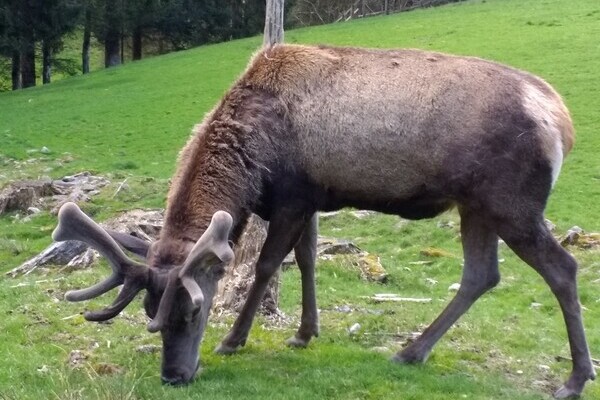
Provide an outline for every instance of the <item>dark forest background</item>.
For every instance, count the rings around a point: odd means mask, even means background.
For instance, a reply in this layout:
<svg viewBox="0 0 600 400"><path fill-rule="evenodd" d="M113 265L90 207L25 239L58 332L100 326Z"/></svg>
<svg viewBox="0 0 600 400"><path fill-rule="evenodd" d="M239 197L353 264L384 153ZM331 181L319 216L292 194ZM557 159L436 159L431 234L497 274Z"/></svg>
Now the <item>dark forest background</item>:
<svg viewBox="0 0 600 400"><path fill-rule="evenodd" d="M45 84L51 82L53 72L59 72L62 76L90 72L90 52L93 46L100 48L104 55L104 67L113 67L126 61L188 48L204 44L226 41L258 34L263 30L265 7L265 0L0 0L0 90L14 90L35 86L39 79ZM345 21L351 19L441 4L460 0L285 0L286 28ZM61 55L65 41L80 41L81 59Z"/></svg>

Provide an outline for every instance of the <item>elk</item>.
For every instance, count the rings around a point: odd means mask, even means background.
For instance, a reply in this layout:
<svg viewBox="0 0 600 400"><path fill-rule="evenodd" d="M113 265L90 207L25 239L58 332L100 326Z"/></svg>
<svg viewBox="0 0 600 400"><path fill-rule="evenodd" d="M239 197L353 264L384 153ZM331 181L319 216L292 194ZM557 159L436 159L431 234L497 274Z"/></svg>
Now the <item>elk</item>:
<svg viewBox="0 0 600 400"><path fill-rule="evenodd" d="M570 116L559 95L543 80L528 73L485 60L417 50L379 50L291 45L276 45L257 52L242 75L197 128L182 151L168 195L164 226L157 241L150 244L127 235L103 230L71 203L62 208L55 240L78 239L98 249L109 260L114 271L112 277L90 288L66 293L67 300L78 301L93 298L123 283L116 301L104 310L84 313L87 320L98 321L114 317L145 288L144 308L152 321L147 328L162 335L162 380L169 384L185 384L193 379L199 366L198 352L217 283L232 255L229 243L236 243L251 212L270 222L267 236L256 265L255 279L242 309L233 326L215 351L230 354L244 345L266 285L290 250L295 252L302 282L302 310L300 327L287 344L304 348L319 331L314 275L318 211L329 211L351 206L416 219L431 218L455 206L461 216L461 235L465 261L460 289L439 317L412 343L392 357L398 363L424 363L436 342L473 303L499 282L497 249L499 238L543 277L559 302L565 320L573 362L571 376L554 394L559 399L581 394L586 381L595 377L584 331L576 283L577 263L556 241L544 224L543 211L565 155L573 148L574 132ZM132 261L119 246L143 257L144 262Z"/></svg>

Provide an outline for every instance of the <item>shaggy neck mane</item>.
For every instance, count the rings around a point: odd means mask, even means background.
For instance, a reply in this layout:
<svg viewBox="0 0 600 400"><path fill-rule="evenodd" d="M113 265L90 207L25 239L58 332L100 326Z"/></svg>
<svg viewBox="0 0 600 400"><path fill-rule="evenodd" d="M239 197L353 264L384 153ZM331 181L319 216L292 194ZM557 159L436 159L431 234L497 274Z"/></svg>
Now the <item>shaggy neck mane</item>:
<svg viewBox="0 0 600 400"><path fill-rule="evenodd" d="M229 212L234 220L234 226L244 222L259 196L265 172L269 171L265 164L264 157L271 153L267 144L261 142L260 127L264 125L261 116L265 111L264 103L236 91L231 91L217 108L206 117L203 123L195 128L193 135L180 154L178 168L169 191L163 235L170 238L196 241L207 228L214 213L220 209Z"/></svg>

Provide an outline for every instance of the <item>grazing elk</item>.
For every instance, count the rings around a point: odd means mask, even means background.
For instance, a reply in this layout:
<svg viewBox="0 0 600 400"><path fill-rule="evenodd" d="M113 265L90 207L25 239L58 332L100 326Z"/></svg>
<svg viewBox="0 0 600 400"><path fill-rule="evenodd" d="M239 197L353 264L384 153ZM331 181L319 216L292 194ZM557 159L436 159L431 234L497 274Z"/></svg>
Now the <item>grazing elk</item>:
<svg viewBox="0 0 600 400"><path fill-rule="evenodd" d="M461 217L461 231L465 263L460 290L439 317L417 339L393 358L401 363L423 363L437 341L475 301L499 282L497 251L498 237L543 277L555 295L564 314L573 362L572 375L554 395L560 399L581 393L587 380L595 377L584 332L576 283L577 262L557 243L544 224L543 211L565 155L570 151L575 137L570 117L559 95L541 79L527 73L489 61L414 50L387 51L344 48L279 45L258 52L245 72L207 116L183 149L168 197L165 221L159 240L150 244L126 235L104 231L70 203L61 210L55 240L79 239L98 249L110 260L115 273L108 279L90 288L66 293L67 300L78 301L95 297L119 285L125 284L114 303L102 311L85 313L87 320L105 320L118 315L142 288L147 291L144 303L147 314L153 318L148 330L161 332L163 343L162 378L165 383L180 384L192 380L199 365L198 350L218 280L232 256L228 241L236 242L251 212L271 222L256 267L256 276L244 306L231 330L215 351L229 354L245 344L254 316L268 282L292 248L296 254L302 281L302 314L299 330L288 342L291 346L306 346L319 329L315 295L314 269L317 228L316 212L351 206L417 219L430 218L456 206ZM144 264L128 259L116 243L145 258Z"/></svg>

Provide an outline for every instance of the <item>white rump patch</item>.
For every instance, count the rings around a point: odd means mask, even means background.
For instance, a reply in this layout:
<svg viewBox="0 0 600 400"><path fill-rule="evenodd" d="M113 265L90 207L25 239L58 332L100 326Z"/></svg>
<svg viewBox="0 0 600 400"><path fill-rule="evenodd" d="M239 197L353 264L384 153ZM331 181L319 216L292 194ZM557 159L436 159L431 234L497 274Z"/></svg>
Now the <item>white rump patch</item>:
<svg viewBox="0 0 600 400"><path fill-rule="evenodd" d="M543 151L549 161L552 171L552 185L553 187L560 173L563 160L563 152L562 135L560 131L559 119L563 112L562 111L560 100L546 95L539 89L526 81L523 85L523 101L524 107L529 116L536 121L538 127L536 134L540 136Z"/></svg>

